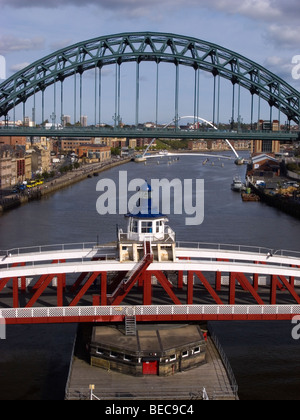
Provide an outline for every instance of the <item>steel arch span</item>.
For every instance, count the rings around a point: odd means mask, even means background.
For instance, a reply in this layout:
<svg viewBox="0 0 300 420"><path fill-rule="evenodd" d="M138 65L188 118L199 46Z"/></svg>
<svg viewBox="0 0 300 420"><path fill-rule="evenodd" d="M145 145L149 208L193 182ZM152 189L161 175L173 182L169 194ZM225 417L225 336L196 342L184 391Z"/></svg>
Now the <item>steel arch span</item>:
<svg viewBox="0 0 300 420"><path fill-rule="evenodd" d="M163 33L142 32L138 33L124 33L105 36L81 42L55 52L35 62L12 76L0 85L0 116L7 116L9 111L19 104L24 103L37 92L44 92L46 88L58 81L62 82L67 78L75 74L82 75L85 71L117 63L152 61L159 63L164 62L193 67L195 71L202 70L231 81L233 85L238 85L248 90L252 96L257 95L271 106L276 108L286 115L289 121L300 122L300 93L283 80L262 66L237 53L214 44L195 38L185 36Z"/></svg>

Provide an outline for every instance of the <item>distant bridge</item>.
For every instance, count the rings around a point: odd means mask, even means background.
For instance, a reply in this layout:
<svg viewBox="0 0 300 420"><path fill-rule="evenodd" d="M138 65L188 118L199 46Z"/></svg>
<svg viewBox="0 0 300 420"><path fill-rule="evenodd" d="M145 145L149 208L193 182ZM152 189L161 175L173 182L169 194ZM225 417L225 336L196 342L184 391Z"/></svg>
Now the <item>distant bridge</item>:
<svg viewBox="0 0 300 420"><path fill-rule="evenodd" d="M10 128L0 127L0 138L4 136L25 136L32 137L36 136L60 138L100 137L115 138L140 138L183 139L190 139L195 140L200 139L215 140L213 139L228 140L268 140L291 141L300 141L299 132L282 131L278 132L254 131L241 131L237 132L233 131L208 130L204 131L200 130L185 130L178 128L168 128L164 129L160 128L116 128L110 127L106 128L98 127L68 127L60 129L46 129L42 127L18 127L8 127Z"/></svg>
<svg viewBox="0 0 300 420"><path fill-rule="evenodd" d="M43 123L50 113L53 126L61 124L71 105L73 124L83 125L80 119L87 114L85 107L86 100L85 93L89 91L88 103L93 102L92 118L94 127L104 125L103 108L108 109L108 103L114 104L108 112L113 115L114 129L106 128L91 128L78 127L47 131L40 128L16 128L0 130L0 136L13 135L43 136L47 134L57 137L78 137L85 136L126 137L130 138L143 137L169 138L244 139L248 140L263 139L296 140L299 133L281 132L259 132L254 129L255 122L262 119L272 121L277 118L280 126L283 117L288 130L291 122L300 123L300 93L279 77L262 66L235 52L209 42L190 37L166 33L140 32L109 35L81 42L55 52L38 60L12 76L0 85L0 117L4 117L8 125L10 120L15 122L17 113L23 115L23 122L30 112L34 123ZM142 130L138 129L142 114L141 63L156 63L156 69L152 90L154 98L151 114L157 128L160 118L162 90L160 76L160 67L163 63L170 65L170 77L174 78L174 85L167 96L175 99L170 108L170 118L174 118L176 128ZM178 123L180 110L187 107L195 117L199 117L201 93L200 76L202 72L210 73L212 77L211 103L209 113L211 122L219 128L221 109L221 102L226 111L230 109L232 130L228 132L216 131L180 130ZM122 108L122 83L121 71L129 63L135 63L135 76L130 91L134 95L133 115L125 117L129 121L134 121L134 128L124 129L120 128L124 112ZM102 69L107 66L114 66L115 76L110 89L110 102L103 94ZM185 82L190 84L189 105L183 105L180 86L183 68L189 68L191 72ZM249 95L249 109L242 114L241 90ZM241 119L250 121L251 130L247 133L241 130ZM87 80L83 76L89 71L89 89L84 89ZM227 83L227 91L223 94L221 80ZM65 87L67 81L71 82L68 86L68 94ZM263 104L269 110L263 112Z"/></svg>

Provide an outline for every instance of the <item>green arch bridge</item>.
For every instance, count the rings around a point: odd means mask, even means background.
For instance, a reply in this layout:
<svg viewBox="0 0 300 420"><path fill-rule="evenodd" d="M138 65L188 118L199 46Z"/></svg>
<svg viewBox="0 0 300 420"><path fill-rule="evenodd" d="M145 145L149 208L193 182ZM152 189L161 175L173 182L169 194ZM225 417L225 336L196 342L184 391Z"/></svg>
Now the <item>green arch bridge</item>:
<svg viewBox="0 0 300 420"><path fill-rule="evenodd" d="M298 140L299 133L290 131L290 123L300 124L300 93L286 82L262 66L237 53L217 45L191 37L164 33L142 32L109 35L77 43L40 59L12 76L0 85L0 117L5 118L6 124L0 131L0 136L9 135L43 135L47 133L44 126L26 127L19 127L9 124L9 120L16 121L17 106L23 108L23 119L25 120L27 100L33 97L33 118L39 111L41 120L45 122L45 91L53 84L53 106L51 135L59 137L101 136L110 137L125 137L201 138L238 139L267 139ZM180 88L180 65L194 68L193 93L190 98L196 122L199 115L199 76L202 71L210 73L213 77L211 121L216 125L220 109L220 100L221 96L220 79L226 79L231 84L232 94L229 105L232 109L232 129L227 131L203 129L195 130L183 130L179 128ZM66 101L64 87L64 83L67 78L74 78L73 94L74 98L74 122L84 115L83 94L83 74L89 70L94 70L94 96L95 100L94 113L94 124L89 127L59 127L64 115ZM155 62L157 66L156 82L153 89L156 94L155 112L156 120L155 128L147 129L140 129L140 66L141 62ZM174 126L163 129L158 127L159 107L159 67L160 63L169 63L175 67L174 104ZM121 83L121 66L130 62L136 63L134 124L126 128L121 128ZM112 65L116 67L114 89L112 95L115 105L113 120L113 126L103 126L101 110L102 73L103 67ZM277 118L277 110L279 122L283 114L287 122L285 130L276 132L254 130L255 121L260 119L261 105L264 101L270 109L270 122ZM240 123L241 89L248 91L250 100L249 112L247 117L251 122L249 131L242 131ZM254 115L255 99L258 103L258 119ZM237 114L238 130L233 129ZM39 108L36 99L37 95L41 95ZM55 88L60 84L60 92Z"/></svg>

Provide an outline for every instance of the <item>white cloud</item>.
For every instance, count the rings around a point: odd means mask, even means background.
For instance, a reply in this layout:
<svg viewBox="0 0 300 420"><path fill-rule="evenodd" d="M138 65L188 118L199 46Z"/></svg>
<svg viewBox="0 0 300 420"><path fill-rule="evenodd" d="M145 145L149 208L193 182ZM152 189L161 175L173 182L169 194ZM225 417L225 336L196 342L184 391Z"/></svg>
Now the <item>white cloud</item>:
<svg viewBox="0 0 300 420"><path fill-rule="evenodd" d="M22 70L31 64L32 63L24 62L22 63L16 64L11 66L10 69L10 71L15 72L21 71Z"/></svg>
<svg viewBox="0 0 300 420"><path fill-rule="evenodd" d="M299 0L219 0L153 0L149 1L143 0L84 0L64 0L63 4L60 0L49 0L45 1L37 0L0 0L0 5L15 8L28 8L32 7L48 9L62 8L67 6L80 7L94 6L117 13L120 12L125 17L148 17L154 20L160 16L160 12L171 11L181 8L194 8L195 12L200 9L215 10L226 14L243 16L258 21L278 23L278 22L287 23L291 20L295 21L299 20L300 10L300 4Z"/></svg>
<svg viewBox="0 0 300 420"><path fill-rule="evenodd" d="M279 47L286 48L294 48L299 46L300 42L300 30L299 25L295 26L290 26L284 25L274 24L269 26L267 35L269 39Z"/></svg>
<svg viewBox="0 0 300 420"><path fill-rule="evenodd" d="M51 50L59 50L69 46L74 42L70 39L61 39L56 42L51 43L50 46Z"/></svg>
<svg viewBox="0 0 300 420"><path fill-rule="evenodd" d="M213 7L223 12L233 14L240 15L254 19L269 21L274 19L278 19L281 15L281 12L278 8L273 0L242 0L244 1L236 0L212 0L207 7Z"/></svg>
<svg viewBox="0 0 300 420"><path fill-rule="evenodd" d="M267 58L266 57L265 64L264 62L265 67L274 73L278 76L290 82L292 82L292 77L291 75L293 66L292 62L292 58L287 59L277 56L271 56Z"/></svg>
<svg viewBox="0 0 300 420"><path fill-rule="evenodd" d="M17 37L13 35L5 35L0 37L0 53L4 55L11 52L27 51L34 50L39 50L43 48L45 41L43 37L23 38Z"/></svg>

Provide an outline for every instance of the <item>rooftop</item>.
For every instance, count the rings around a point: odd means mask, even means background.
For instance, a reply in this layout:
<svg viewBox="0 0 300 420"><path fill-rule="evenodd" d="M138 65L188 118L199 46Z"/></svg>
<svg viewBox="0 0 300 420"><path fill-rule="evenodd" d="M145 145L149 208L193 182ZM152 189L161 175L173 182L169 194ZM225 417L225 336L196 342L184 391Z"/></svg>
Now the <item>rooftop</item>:
<svg viewBox="0 0 300 420"><path fill-rule="evenodd" d="M179 347L191 345L198 343L203 340L203 336L199 326L195 325L175 326L139 325L137 329L137 336L124 336L124 330L108 326L93 327L92 344L100 345L106 348L112 348L116 351L120 350L128 353L139 355L148 355L151 353L163 354L166 352Z"/></svg>

